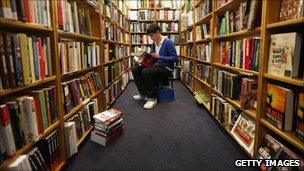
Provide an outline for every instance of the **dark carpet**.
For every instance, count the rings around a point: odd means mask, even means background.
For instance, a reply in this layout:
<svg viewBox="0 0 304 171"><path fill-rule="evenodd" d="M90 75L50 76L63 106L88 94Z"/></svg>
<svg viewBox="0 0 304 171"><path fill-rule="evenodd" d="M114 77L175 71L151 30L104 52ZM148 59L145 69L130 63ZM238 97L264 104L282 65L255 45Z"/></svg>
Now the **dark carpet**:
<svg viewBox="0 0 304 171"><path fill-rule="evenodd" d="M79 150L78 154L71 158L67 163L63 170L232 170L241 169L235 167L234 163L236 159L249 159L232 138L224 132L204 109L195 103L193 96L181 82L175 80L174 84L176 101L168 103L160 103L151 110L147 110L143 109L144 102L137 102L132 100L132 96L138 92L133 81L131 81L114 105L114 107L124 112L124 133L119 139L104 147L89 140L84 143Z"/></svg>

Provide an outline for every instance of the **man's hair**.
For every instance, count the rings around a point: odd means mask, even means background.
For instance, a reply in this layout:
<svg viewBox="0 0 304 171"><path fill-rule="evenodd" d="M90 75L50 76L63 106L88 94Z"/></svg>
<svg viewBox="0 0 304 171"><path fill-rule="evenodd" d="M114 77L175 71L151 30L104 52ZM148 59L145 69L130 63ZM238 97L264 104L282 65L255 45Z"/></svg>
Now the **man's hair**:
<svg viewBox="0 0 304 171"><path fill-rule="evenodd" d="M161 29L157 23L152 23L154 24L149 25L147 29L147 34L156 33L158 30L161 34Z"/></svg>

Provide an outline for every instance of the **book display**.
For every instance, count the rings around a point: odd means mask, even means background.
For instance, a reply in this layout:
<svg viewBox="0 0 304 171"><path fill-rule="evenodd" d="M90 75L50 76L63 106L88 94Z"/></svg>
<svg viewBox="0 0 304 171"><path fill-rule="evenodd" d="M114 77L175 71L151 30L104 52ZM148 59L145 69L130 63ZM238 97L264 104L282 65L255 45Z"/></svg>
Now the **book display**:
<svg viewBox="0 0 304 171"><path fill-rule="evenodd" d="M32 0L16 1L5 0L0 2L0 53L1 57L0 70L0 170L61 170L69 158L78 151L78 147L88 136L94 127L94 115L110 106L122 91L129 81L128 74L131 62L130 53L130 38L128 12L125 1L120 0L112 1L102 1L93 0L81 1L59 0L54 1L48 0L30 1ZM113 78L105 87L106 78ZM111 94L111 101L106 101ZM104 72L107 67L110 72Z"/></svg>
<svg viewBox="0 0 304 171"><path fill-rule="evenodd" d="M304 24L302 0L282 0L272 1L246 0L242 1L232 0L198 0L192 1L186 0L182 6L180 19L181 27L180 35L181 39L181 57L180 62L182 67L181 80L195 96L199 103L209 111L213 118L229 133L251 158L258 155L260 146L264 141L264 137L270 141L269 135L280 137L279 143L292 148L295 154L299 155L304 150L303 137L303 90L304 86L303 67L303 29ZM267 155L264 151L261 155Z"/></svg>

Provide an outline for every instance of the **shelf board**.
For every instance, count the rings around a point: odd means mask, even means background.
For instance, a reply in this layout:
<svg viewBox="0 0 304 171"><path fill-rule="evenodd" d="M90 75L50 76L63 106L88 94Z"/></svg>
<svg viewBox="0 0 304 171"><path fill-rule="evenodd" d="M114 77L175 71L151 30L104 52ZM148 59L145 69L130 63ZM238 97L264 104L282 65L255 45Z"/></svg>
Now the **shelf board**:
<svg viewBox="0 0 304 171"><path fill-rule="evenodd" d="M153 44L149 44L135 43L131 43L131 46L151 46Z"/></svg>
<svg viewBox="0 0 304 171"><path fill-rule="evenodd" d="M34 141L30 141L29 143L25 145L22 149L17 150L16 154L11 158L9 158L5 160L4 161L1 165L0 168L0 170L4 170L21 155L26 153L37 143ZM59 121L56 122L45 130L43 134L39 135L39 139L40 141L43 137L44 138L57 127L59 126Z"/></svg>
<svg viewBox="0 0 304 171"><path fill-rule="evenodd" d="M72 39L84 41L100 41L100 38L92 36L83 35L78 33L72 33L66 32L62 30L58 30L58 33L59 37Z"/></svg>
<svg viewBox="0 0 304 171"><path fill-rule="evenodd" d="M211 88L210 84L203 80L197 76L194 75L194 79L195 78L200 82L204 84L206 86L211 89Z"/></svg>
<svg viewBox="0 0 304 171"><path fill-rule="evenodd" d="M206 43L211 42L211 39L209 38L205 39L203 39L194 41L194 43Z"/></svg>
<svg viewBox="0 0 304 171"><path fill-rule="evenodd" d="M43 25L32 23L26 23L19 21L10 19L2 18L0 16L0 25L3 30L3 27L17 29L20 31L21 30L33 31L46 32L51 32L54 30L50 27L48 27Z"/></svg>
<svg viewBox="0 0 304 171"><path fill-rule="evenodd" d="M62 74L62 78L66 78L77 74L77 75L82 73L86 73L97 69L98 68L99 68L103 65L98 65L96 66L87 68L76 71L72 71L67 73Z"/></svg>
<svg viewBox="0 0 304 171"><path fill-rule="evenodd" d="M79 104L71 110L68 114L64 115L64 121L65 121L74 115L77 111L81 109L89 102L93 99L100 95L102 91L101 90L99 91L90 97L86 99Z"/></svg>
<svg viewBox="0 0 304 171"><path fill-rule="evenodd" d="M193 95L194 93L194 92L192 88L186 83L184 81L184 85L192 92Z"/></svg>
<svg viewBox="0 0 304 171"><path fill-rule="evenodd" d="M155 21L153 20L129 20L132 22L140 22L153 23Z"/></svg>
<svg viewBox="0 0 304 171"><path fill-rule="evenodd" d="M274 28L286 27L288 26L303 25L304 23L304 17L300 18L299 18L285 21L272 23L271 24L267 24L267 26L265 26L269 29Z"/></svg>
<svg viewBox="0 0 304 171"><path fill-rule="evenodd" d="M53 81L56 80L56 76L50 76L52 77L44 78L46 79L36 81L28 85L16 88L10 89L0 90L0 97L6 96L14 93L22 91L28 89L33 88L39 85L45 84Z"/></svg>
<svg viewBox="0 0 304 171"><path fill-rule="evenodd" d="M238 6L240 6L238 5L246 0L230 0L232 1L228 2L215 10L214 12L217 14L222 14L227 11L237 7Z"/></svg>
<svg viewBox="0 0 304 171"><path fill-rule="evenodd" d="M180 10L178 8L164 7L156 7L155 10L166 10L164 9L169 10Z"/></svg>
<svg viewBox="0 0 304 171"><path fill-rule="evenodd" d="M94 126L91 126L89 130L87 130L87 131L77 142L77 146L78 148L81 144L86 138L94 128Z"/></svg>
<svg viewBox="0 0 304 171"><path fill-rule="evenodd" d="M260 119L260 120L262 124L277 134L283 138L287 141L289 142L302 151L304 151L304 143L291 132L286 132L281 130L275 126L265 119L263 118Z"/></svg>
<svg viewBox="0 0 304 171"><path fill-rule="evenodd" d="M194 60L198 62L200 62L206 64L211 65L211 62L206 61L198 59L195 58Z"/></svg>
<svg viewBox="0 0 304 171"><path fill-rule="evenodd" d="M247 70L235 67L234 67L223 65L219 63L213 63L213 65L218 66L216 67L227 69L241 73L246 73L258 76L259 74L259 72L255 71Z"/></svg>
<svg viewBox="0 0 304 171"><path fill-rule="evenodd" d="M226 97L220 92L214 89L212 90L222 98L224 99L231 104L237 107L244 113L251 117L251 118L256 119L257 115L257 111L253 109L244 109L242 108L239 100L231 100L230 98Z"/></svg>
<svg viewBox="0 0 304 171"><path fill-rule="evenodd" d="M252 30L244 30L236 32L223 35L221 35L215 36L215 39L221 39L236 38L244 37L249 36L259 35L261 32L261 27L258 27Z"/></svg>
<svg viewBox="0 0 304 171"><path fill-rule="evenodd" d="M195 8L199 6L203 1L204 0L199 0L192 6Z"/></svg>
<svg viewBox="0 0 304 171"><path fill-rule="evenodd" d="M206 24L208 21L209 23L212 17L212 13L210 13L198 21L194 23L196 24L193 25L198 26L202 24Z"/></svg>
<svg viewBox="0 0 304 171"><path fill-rule="evenodd" d="M294 85L301 87L304 87L304 79L298 78L292 78L280 76L272 74L265 73L264 76L265 77L269 79L277 80L278 81L283 82Z"/></svg>
<svg viewBox="0 0 304 171"><path fill-rule="evenodd" d="M179 20L175 19L177 20L165 20L157 19L156 22L179 22Z"/></svg>
<svg viewBox="0 0 304 171"><path fill-rule="evenodd" d="M107 62L102 64L103 65L108 65L112 63L114 63L118 61L119 61L130 58L132 56L128 56L120 58Z"/></svg>
<svg viewBox="0 0 304 171"><path fill-rule="evenodd" d="M154 10L154 8L130 8L131 11L146 10Z"/></svg>

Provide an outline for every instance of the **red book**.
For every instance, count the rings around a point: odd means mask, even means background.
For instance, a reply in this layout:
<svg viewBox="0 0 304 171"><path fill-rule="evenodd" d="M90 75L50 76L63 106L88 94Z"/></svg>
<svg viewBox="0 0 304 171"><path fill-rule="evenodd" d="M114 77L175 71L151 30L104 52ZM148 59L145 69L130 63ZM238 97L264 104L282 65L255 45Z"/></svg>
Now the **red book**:
<svg viewBox="0 0 304 171"><path fill-rule="evenodd" d="M62 12L61 4L62 4L61 0L57 0L57 12L58 16L57 14L58 18L58 27L59 29L63 29L63 25Z"/></svg>
<svg viewBox="0 0 304 171"><path fill-rule="evenodd" d="M29 9L29 0L22 0L23 5L24 9L23 20L25 22L30 22Z"/></svg>
<svg viewBox="0 0 304 171"><path fill-rule="evenodd" d="M45 61L45 55L43 46L42 42L42 38L37 38L38 44L39 53L38 51L39 56L39 60L40 70L41 79L45 79L46 78L46 74Z"/></svg>
<svg viewBox="0 0 304 171"><path fill-rule="evenodd" d="M245 55L243 68L249 70L250 68L250 59L252 48L252 40L254 39L250 38L246 38L245 41Z"/></svg>
<svg viewBox="0 0 304 171"><path fill-rule="evenodd" d="M150 68L148 67L154 67L152 66L156 63L157 59L153 58L152 55L146 52L143 52L138 59L138 61L142 66L146 67Z"/></svg>

